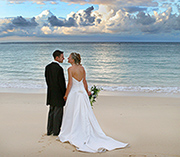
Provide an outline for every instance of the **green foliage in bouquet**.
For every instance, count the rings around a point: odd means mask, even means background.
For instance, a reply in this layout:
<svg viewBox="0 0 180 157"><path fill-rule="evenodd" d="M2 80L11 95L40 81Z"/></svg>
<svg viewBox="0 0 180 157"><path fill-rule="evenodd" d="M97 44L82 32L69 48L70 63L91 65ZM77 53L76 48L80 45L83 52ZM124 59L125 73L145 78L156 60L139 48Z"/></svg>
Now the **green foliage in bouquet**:
<svg viewBox="0 0 180 157"><path fill-rule="evenodd" d="M95 85L91 87L91 95L89 97L91 105L92 107L93 105L93 103L96 102L96 98L98 97L98 93L103 89L99 88L98 89Z"/></svg>

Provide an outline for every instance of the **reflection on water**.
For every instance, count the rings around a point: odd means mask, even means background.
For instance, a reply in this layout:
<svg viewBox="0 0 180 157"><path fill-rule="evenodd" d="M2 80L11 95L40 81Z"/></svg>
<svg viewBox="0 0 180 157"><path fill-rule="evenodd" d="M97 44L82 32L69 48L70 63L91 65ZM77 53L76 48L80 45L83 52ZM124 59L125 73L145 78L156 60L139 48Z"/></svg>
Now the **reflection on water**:
<svg viewBox="0 0 180 157"><path fill-rule="evenodd" d="M71 52L77 52L81 54L82 59L82 63L87 72L87 79L89 84L95 84L107 88L112 87L121 90L121 88L131 89L134 88L134 90L138 88L153 87L157 88L157 89L169 87L176 87L179 91L180 83L180 44L178 43L103 43L9 43L5 44L0 44L0 60L1 64L0 69L0 87L33 88L46 88L44 77L44 67L53 60L52 53L56 48L64 51L66 59L62 65L64 69L66 79L67 81L67 68L70 66L67 62L67 58Z"/></svg>

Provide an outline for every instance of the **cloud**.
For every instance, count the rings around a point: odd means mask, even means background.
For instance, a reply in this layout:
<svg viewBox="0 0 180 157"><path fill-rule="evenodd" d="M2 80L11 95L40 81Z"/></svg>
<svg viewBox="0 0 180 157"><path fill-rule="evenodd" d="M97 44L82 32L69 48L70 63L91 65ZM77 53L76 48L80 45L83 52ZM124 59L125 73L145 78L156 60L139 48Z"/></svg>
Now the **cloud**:
<svg viewBox="0 0 180 157"><path fill-rule="evenodd" d="M143 12L139 12L137 15L137 20L135 21L139 24L146 25L150 25L154 23L155 23L156 20L155 17L153 17L148 14L147 15Z"/></svg>
<svg viewBox="0 0 180 157"><path fill-rule="evenodd" d="M14 27L13 26L10 20L8 19L0 19L0 33L7 34L7 31L12 31Z"/></svg>
<svg viewBox="0 0 180 157"><path fill-rule="evenodd" d="M51 1L50 3L54 5L59 4L55 1Z"/></svg>
<svg viewBox="0 0 180 157"><path fill-rule="evenodd" d="M38 23L36 22L34 17L32 18L33 19L27 20L21 16L17 16L19 17L13 18L0 19L0 36L9 35L14 35L16 34L21 36L22 35L33 35L35 32L34 31L36 27L37 25L38 27Z"/></svg>
<svg viewBox="0 0 180 157"><path fill-rule="evenodd" d="M62 26L66 27L70 27L75 26L73 27L84 26L90 26L94 25L95 20L96 16L91 14L94 9L94 7L92 6L90 7L85 10L81 10L76 13L73 12L67 16L67 19L61 20L60 20L55 16L54 15L48 18L48 20L52 27L53 26L57 26L62 27ZM99 23L102 21L99 19L97 19L97 22Z"/></svg>
<svg viewBox="0 0 180 157"><path fill-rule="evenodd" d="M125 1L119 0L114 0L116 1L108 0L6 0L12 3L22 3L28 1L32 1L34 3L41 4L45 4L45 2L55 3L60 2L64 2L76 4L82 4L80 5L88 4L105 5L110 5L111 7L115 6L113 7L119 6L117 7L134 6L158 6L158 3L153 0L123 0Z"/></svg>
<svg viewBox="0 0 180 157"><path fill-rule="evenodd" d="M35 27L39 24L35 21L35 17L34 16L31 20L30 18L30 21L27 20L21 16L19 16L17 17L12 20L12 24L17 27Z"/></svg>
<svg viewBox="0 0 180 157"><path fill-rule="evenodd" d="M67 18L71 18L75 20L78 26L90 26L94 25L95 19L96 18L93 14L92 16L92 12L94 9L94 7L92 6L90 7L85 10L81 10L76 13L73 13L73 12L67 16L69 17Z"/></svg>
<svg viewBox="0 0 180 157"><path fill-rule="evenodd" d="M69 17L67 21L66 19L64 20L60 20L55 16L54 15L50 17L49 16L48 20L51 25L51 26L55 26L62 27L62 26L69 27L76 26L77 25L75 20L74 19L70 17L70 19Z"/></svg>
<svg viewBox="0 0 180 157"><path fill-rule="evenodd" d="M99 4L99 9L95 11L93 6L87 8L76 12L72 12L67 15L66 19L59 18L48 10L43 11L41 14L29 19L19 16L14 18L4 19L0 19L0 36L13 35L26 36L26 35L39 37L46 36L50 37L51 36L55 37L67 35L98 35L117 35L121 36L132 35L136 36L140 35L161 34L179 34L180 28L180 14L173 14L173 9L167 3L167 1L161 1L161 5L156 2L152 0L128 0L123 1L117 0L118 1L102 0L76 0L78 1L70 0L60 0L69 3L79 3L83 4L88 3ZM159 12L157 9L157 6L163 6L163 11ZM44 3L48 1L39 1L33 0L33 2L39 2ZM150 10L147 6L152 6L151 13L147 12ZM53 0L55 1L50 1L55 4L59 2L58 0ZM157 10L157 11L152 12L152 10Z"/></svg>
<svg viewBox="0 0 180 157"><path fill-rule="evenodd" d="M20 4L28 1L39 4L40 5L45 5L45 2L48 2L50 0L7 0L8 2L12 4L12 3L16 4ZM53 3L57 1L56 0L52 0Z"/></svg>
<svg viewBox="0 0 180 157"><path fill-rule="evenodd" d="M155 0L123 0L125 1L119 0L114 1L110 0L62 0L60 1L65 2L79 4L88 4L86 3L90 4L105 5L110 5L112 8L112 6L116 7L115 6L119 7L126 6L137 6L135 5L142 6L156 6L159 4L156 2L153 1Z"/></svg>
<svg viewBox="0 0 180 157"><path fill-rule="evenodd" d="M135 6L131 6L133 7L126 7L122 9L127 12L132 13L143 11L147 11L147 8L143 8Z"/></svg>

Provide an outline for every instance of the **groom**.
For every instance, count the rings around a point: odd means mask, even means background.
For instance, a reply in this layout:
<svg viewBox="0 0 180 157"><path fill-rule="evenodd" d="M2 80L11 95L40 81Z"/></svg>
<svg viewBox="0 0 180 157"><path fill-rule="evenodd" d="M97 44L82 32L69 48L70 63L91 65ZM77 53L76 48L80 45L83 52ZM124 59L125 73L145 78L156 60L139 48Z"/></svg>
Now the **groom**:
<svg viewBox="0 0 180 157"><path fill-rule="evenodd" d="M64 57L64 55L62 51L57 50L53 52L54 61L46 66L45 69L45 76L47 87L47 101L46 105L50 105L49 110L48 119L47 130L47 134L48 136L52 134L55 136L59 135L60 129L62 123L63 111L63 107L65 104L65 102L63 98L65 94L66 88L65 80L64 75L63 69L60 65L59 63L63 63Z"/></svg>

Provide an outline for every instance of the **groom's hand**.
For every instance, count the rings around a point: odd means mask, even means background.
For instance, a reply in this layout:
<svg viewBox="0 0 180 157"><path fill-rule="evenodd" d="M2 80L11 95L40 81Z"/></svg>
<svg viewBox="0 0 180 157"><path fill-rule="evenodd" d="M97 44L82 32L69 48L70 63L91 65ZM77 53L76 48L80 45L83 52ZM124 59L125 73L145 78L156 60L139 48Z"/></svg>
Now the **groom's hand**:
<svg viewBox="0 0 180 157"><path fill-rule="evenodd" d="M67 96L65 96L63 97L65 101L67 100Z"/></svg>

